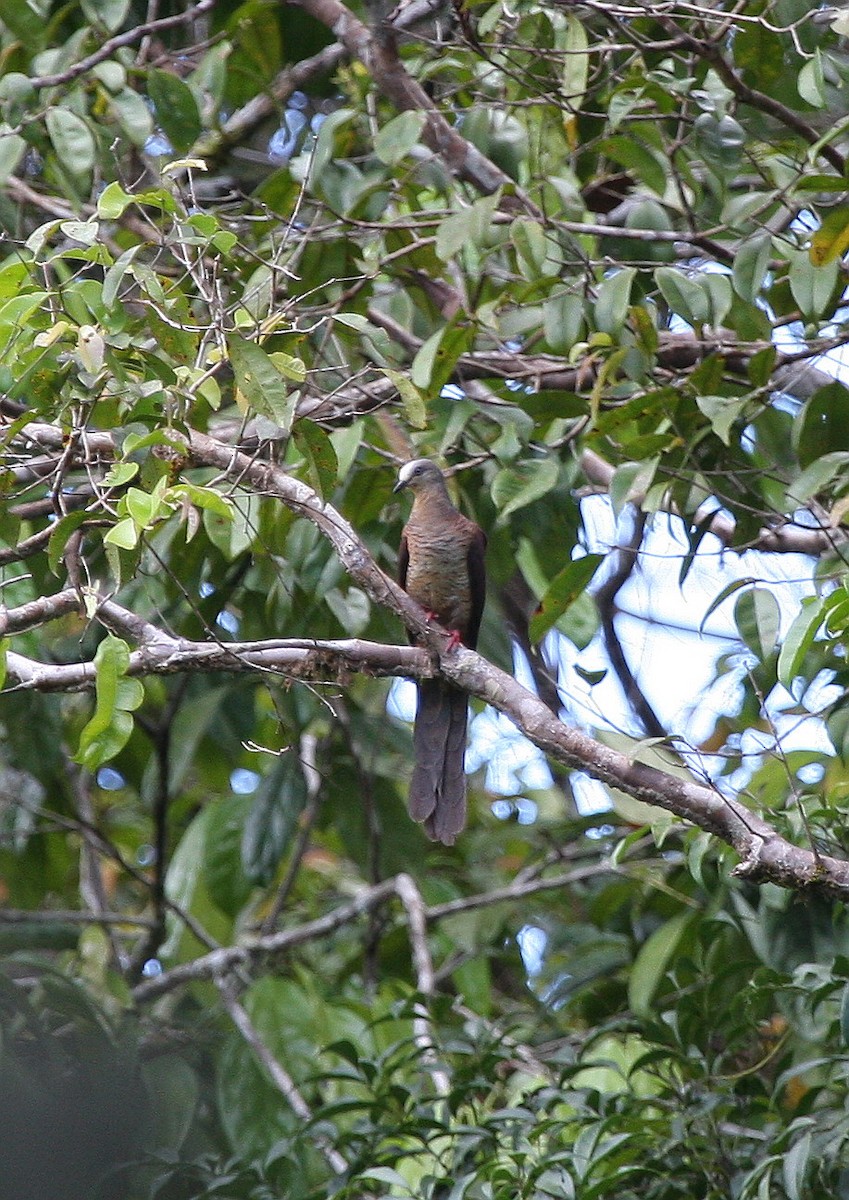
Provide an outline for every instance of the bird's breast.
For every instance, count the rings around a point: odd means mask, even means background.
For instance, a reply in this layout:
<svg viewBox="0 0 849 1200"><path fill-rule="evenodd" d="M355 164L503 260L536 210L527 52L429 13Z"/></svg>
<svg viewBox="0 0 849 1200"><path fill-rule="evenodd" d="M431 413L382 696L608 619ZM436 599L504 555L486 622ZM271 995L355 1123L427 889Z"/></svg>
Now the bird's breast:
<svg viewBox="0 0 849 1200"><path fill-rule="evenodd" d="M417 602L436 616L441 625L464 634L470 624L471 599L467 560L468 546L466 539L457 536L457 531L444 537L434 536L432 531L421 533L408 527L407 534L409 557L405 589Z"/></svg>

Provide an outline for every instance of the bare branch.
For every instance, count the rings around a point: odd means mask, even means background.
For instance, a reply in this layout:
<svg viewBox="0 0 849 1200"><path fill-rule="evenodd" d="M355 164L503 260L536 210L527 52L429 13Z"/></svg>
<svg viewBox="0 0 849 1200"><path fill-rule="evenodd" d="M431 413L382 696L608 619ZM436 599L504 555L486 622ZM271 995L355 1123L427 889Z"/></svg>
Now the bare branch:
<svg viewBox="0 0 849 1200"><path fill-rule="evenodd" d="M71 81L105 60L122 47L139 42L148 35L181 25L187 25L214 7L214 0L200 0L197 4L180 13L140 24L104 42L97 51L60 72L29 78L29 85L35 89L43 89L57 86Z"/></svg>

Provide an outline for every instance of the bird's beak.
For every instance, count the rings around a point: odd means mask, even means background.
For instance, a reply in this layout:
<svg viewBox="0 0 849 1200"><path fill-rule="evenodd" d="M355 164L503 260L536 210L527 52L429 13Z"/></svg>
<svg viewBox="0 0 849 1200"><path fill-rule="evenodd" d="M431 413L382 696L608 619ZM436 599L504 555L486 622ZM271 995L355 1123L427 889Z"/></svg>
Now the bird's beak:
<svg viewBox="0 0 849 1200"><path fill-rule="evenodd" d="M395 494L402 490L408 486L407 481L400 479L398 480L393 488L393 494Z"/></svg>

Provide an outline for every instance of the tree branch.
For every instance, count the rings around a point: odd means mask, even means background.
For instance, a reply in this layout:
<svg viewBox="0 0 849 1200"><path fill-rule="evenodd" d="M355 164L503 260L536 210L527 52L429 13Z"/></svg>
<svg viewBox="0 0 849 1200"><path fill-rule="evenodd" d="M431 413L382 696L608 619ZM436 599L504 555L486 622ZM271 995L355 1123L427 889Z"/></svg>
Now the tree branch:
<svg viewBox="0 0 849 1200"><path fill-rule="evenodd" d="M786 841L765 821L738 801L695 781L682 779L635 761L559 721L541 700L504 672L463 646L447 652L452 640L377 564L350 524L310 488L277 465L251 457L204 434L188 430L187 459L198 465L215 466L229 478L276 498L313 523L331 543L344 567L374 602L394 611L425 649L369 643L354 639L326 642L303 640L231 644L190 642L141 623L143 644L130 655L130 670L135 674L198 670L274 670L298 677L325 678L330 669L335 679L349 670L364 670L375 674L426 677L436 672L503 712L534 744L565 766L587 772L603 783L665 809L728 842L741 856L738 874L795 888L814 887L836 895L849 896L849 863L811 853ZM6 670L19 689L60 690L91 687L94 680L94 664L45 665L8 651ZM107 619L112 601L101 606Z"/></svg>
<svg viewBox="0 0 849 1200"><path fill-rule="evenodd" d="M359 60L369 71L378 87L401 111L413 110L425 113L426 121L422 136L426 144L441 157L449 169L459 178L471 184L483 194L492 194L502 187L508 192L505 207L518 207L537 217L541 215L535 205L519 191L516 182L456 131L442 115L424 89L403 67L390 36L379 38L345 6L337 0L287 0L306 11L332 31L351 56Z"/></svg>

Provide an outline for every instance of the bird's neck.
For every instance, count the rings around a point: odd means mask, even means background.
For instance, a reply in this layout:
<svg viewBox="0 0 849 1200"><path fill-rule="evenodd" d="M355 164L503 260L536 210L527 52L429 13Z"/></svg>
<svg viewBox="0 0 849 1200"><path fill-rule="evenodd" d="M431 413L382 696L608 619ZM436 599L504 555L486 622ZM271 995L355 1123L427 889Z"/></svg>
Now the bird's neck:
<svg viewBox="0 0 849 1200"><path fill-rule="evenodd" d="M432 520L444 515L455 515L457 511L445 489L433 489L415 496L410 518Z"/></svg>

